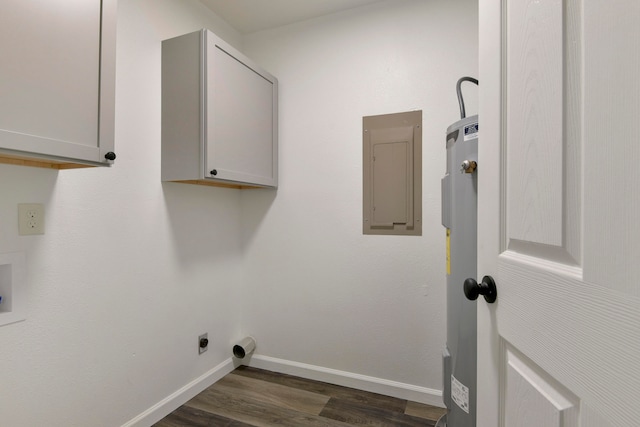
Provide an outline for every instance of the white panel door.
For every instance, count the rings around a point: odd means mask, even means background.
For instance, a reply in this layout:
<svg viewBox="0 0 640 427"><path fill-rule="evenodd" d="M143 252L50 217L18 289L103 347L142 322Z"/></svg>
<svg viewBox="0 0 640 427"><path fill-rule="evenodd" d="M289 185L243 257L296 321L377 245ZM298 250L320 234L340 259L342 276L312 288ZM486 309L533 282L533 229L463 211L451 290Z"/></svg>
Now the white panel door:
<svg viewBox="0 0 640 427"><path fill-rule="evenodd" d="M636 124L640 117L640 2L636 0L480 0L480 113L483 131L479 138L478 273L494 277L499 295L494 305L478 301L478 427L596 427L640 426L640 139Z"/></svg>

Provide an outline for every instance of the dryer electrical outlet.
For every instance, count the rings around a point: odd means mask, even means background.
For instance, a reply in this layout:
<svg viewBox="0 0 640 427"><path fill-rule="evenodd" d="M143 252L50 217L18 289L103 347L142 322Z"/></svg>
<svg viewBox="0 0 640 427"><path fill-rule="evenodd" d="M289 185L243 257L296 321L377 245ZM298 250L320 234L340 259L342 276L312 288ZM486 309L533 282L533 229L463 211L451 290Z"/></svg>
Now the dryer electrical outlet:
<svg viewBox="0 0 640 427"><path fill-rule="evenodd" d="M208 333L204 333L198 337L198 348L199 354L201 354L207 351L209 342L208 337Z"/></svg>
<svg viewBox="0 0 640 427"><path fill-rule="evenodd" d="M45 222L44 205L37 203L30 203L28 204L18 204L18 227L19 235L39 235L45 233Z"/></svg>

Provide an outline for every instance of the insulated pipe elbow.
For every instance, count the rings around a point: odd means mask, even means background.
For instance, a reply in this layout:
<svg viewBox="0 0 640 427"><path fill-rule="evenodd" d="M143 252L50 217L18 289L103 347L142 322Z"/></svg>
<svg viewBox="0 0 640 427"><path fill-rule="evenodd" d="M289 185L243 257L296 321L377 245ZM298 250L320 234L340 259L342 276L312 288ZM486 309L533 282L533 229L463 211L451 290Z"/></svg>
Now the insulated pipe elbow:
<svg viewBox="0 0 640 427"><path fill-rule="evenodd" d="M461 86L462 82L467 81L471 82L477 85L478 85L478 81L477 79L470 77L466 76L459 79L456 86L456 90L460 109L460 113L461 117L459 118L463 119L466 117L466 113L465 108L463 97L461 91Z"/></svg>

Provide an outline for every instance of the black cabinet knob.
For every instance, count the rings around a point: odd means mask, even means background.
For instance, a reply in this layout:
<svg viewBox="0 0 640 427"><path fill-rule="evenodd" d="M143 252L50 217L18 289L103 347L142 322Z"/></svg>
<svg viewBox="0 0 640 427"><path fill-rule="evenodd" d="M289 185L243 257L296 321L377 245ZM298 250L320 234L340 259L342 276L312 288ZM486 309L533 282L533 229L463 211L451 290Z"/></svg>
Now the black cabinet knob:
<svg viewBox="0 0 640 427"><path fill-rule="evenodd" d="M210 174L211 172L211 176L212 175L216 176L218 172L216 171L218 170L215 169L211 170Z"/></svg>
<svg viewBox="0 0 640 427"><path fill-rule="evenodd" d="M479 295L483 295L487 303L495 303L497 296L497 290L495 282L491 276L484 276L482 281L479 285L474 278L469 278L465 279L463 287L465 296L470 300L476 300Z"/></svg>
<svg viewBox="0 0 640 427"><path fill-rule="evenodd" d="M108 160L112 161L116 159L116 154L113 152L107 152L104 157Z"/></svg>

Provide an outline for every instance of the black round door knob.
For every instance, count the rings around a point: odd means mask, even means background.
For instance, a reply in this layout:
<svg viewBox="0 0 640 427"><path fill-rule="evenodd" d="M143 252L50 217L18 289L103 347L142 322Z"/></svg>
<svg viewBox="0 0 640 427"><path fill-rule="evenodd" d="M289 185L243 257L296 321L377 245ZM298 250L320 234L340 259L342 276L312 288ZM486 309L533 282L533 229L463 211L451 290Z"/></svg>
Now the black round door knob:
<svg viewBox="0 0 640 427"><path fill-rule="evenodd" d="M107 152L104 157L108 160L112 161L116 159L116 154L113 152Z"/></svg>
<svg viewBox="0 0 640 427"><path fill-rule="evenodd" d="M210 171L211 175L212 175L216 176L218 173L219 172L215 169L214 169Z"/></svg>
<svg viewBox="0 0 640 427"><path fill-rule="evenodd" d="M479 285L474 278L467 278L464 282L464 295L470 300L476 300L479 295L483 295L487 303L495 303L497 296L497 290L495 282L491 276L484 276L482 281Z"/></svg>

